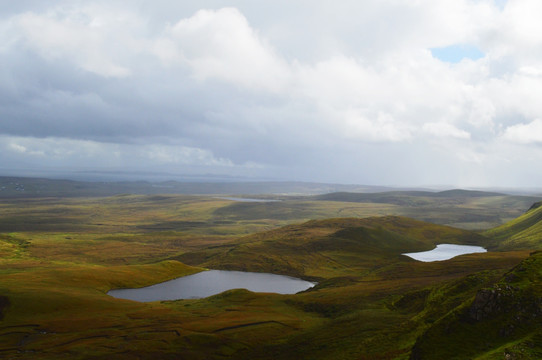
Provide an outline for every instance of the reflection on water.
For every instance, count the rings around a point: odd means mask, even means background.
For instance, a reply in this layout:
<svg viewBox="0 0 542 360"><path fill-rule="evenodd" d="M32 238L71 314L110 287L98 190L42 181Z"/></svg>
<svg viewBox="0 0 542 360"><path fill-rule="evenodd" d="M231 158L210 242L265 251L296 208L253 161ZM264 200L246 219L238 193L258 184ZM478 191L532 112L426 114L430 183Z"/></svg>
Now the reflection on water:
<svg viewBox="0 0 542 360"><path fill-rule="evenodd" d="M190 299L207 297L230 289L243 288L255 292L270 292L284 294L293 294L314 287L314 283L291 277L273 274L232 271L210 270L164 282L147 287L136 289L121 289L108 291L108 294L114 297L144 302L164 300Z"/></svg>
<svg viewBox="0 0 542 360"><path fill-rule="evenodd" d="M440 244L434 249L430 251L411 253L406 253L402 254L410 257L416 260L424 262L429 262L436 261L447 260L460 255L473 253L477 253L488 252L483 247L477 246L459 245L447 244Z"/></svg>

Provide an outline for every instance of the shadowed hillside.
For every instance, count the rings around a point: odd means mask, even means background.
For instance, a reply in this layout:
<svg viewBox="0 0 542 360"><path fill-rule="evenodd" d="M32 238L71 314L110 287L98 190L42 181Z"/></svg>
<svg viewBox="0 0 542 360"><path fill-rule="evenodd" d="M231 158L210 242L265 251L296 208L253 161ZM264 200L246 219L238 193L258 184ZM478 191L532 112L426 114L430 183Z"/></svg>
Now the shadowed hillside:
<svg viewBox="0 0 542 360"><path fill-rule="evenodd" d="M452 359L542 359L542 252L536 252L504 275L500 280L490 287L479 290L476 295L439 320L424 333L417 341L412 352L411 360Z"/></svg>

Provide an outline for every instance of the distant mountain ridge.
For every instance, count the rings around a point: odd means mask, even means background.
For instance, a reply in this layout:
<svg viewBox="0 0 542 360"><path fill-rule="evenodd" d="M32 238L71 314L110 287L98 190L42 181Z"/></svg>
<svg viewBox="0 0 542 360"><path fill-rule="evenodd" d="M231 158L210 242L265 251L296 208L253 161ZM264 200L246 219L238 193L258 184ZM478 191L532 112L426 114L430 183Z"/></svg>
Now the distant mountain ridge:
<svg viewBox="0 0 542 360"><path fill-rule="evenodd" d="M0 198L29 197L98 197L125 194L150 195L157 194L181 194L194 195L235 194L254 195L258 194L291 195L313 195L340 191L363 192L371 192L388 191L392 188L377 186L331 184L307 182L255 181L225 181L221 182L213 181L163 181L159 182L139 181L86 181L24 177L0 177Z"/></svg>
<svg viewBox="0 0 542 360"><path fill-rule="evenodd" d="M510 195L532 195L538 192L525 189L508 190L501 192L457 189L438 191L421 187L397 187L353 184L341 184L295 181L261 181L234 179L227 179L215 177L187 177L181 180L154 181L140 180L106 180L102 181L65 178L24 177L20 176L0 176L0 198L37 197L100 197L124 194L144 195L165 194L208 195L222 194L233 195L291 195L314 196L314 200L321 200L355 202L389 202L389 198L403 197L452 198L469 198Z"/></svg>
<svg viewBox="0 0 542 360"><path fill-rule="evenodd" d="M389 199L401 197L418 197L441 198L468 198L479 197L502 196L506 194L495 192L490 192L474 190L453 189L438 192L424 191L392 191L373 193L362 193L342 192L338 192L315 196L315 198L319 200L353 202L365 202L369 201L376 202L389 202Z"/></svg>

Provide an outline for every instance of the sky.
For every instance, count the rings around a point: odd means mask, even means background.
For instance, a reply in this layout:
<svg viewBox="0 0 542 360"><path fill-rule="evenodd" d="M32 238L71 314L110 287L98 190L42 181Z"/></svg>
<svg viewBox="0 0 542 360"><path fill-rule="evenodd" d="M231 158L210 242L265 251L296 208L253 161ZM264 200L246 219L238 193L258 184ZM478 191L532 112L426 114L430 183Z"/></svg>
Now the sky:
<svg viewBox="0 0 542 360"><path fill-rule="evenodd" d="M538 0L317 0L275 1L231 0L168 1L164 0L102 1L20 0L4 1L0 9L0 175L28 171L113 171L186 175L209 174L250 179L287 180L396 186L450 185L456 187L538 187L542 182L542 98L542 2Z"/></svg>

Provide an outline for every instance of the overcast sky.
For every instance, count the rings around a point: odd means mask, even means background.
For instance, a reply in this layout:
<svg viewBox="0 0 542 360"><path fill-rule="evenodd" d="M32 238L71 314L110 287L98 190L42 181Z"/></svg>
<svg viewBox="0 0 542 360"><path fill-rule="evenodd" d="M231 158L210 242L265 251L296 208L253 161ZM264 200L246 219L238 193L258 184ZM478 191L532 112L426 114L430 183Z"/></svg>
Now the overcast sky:
<svg viewBox="0 0 542 360"><path fill-rule="evenodd" d="M102 170L168 172L175 174L217 174L267 179L406 186L443 184L466 187L487 186L541 186L542 177L542 0L378 0L170 1L164 0L104 1L20 0L3 2L0 11L0 173L16 170Z"/></svg>

